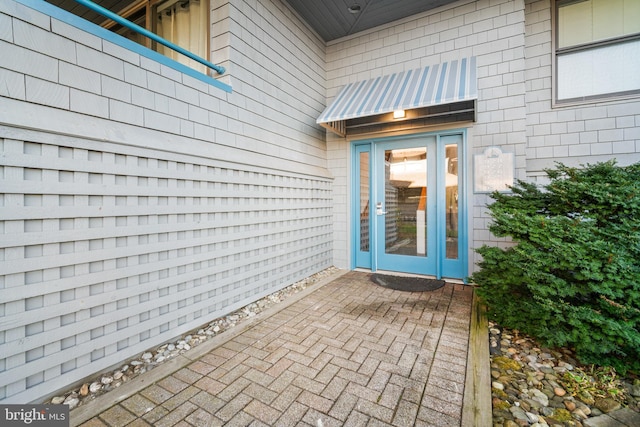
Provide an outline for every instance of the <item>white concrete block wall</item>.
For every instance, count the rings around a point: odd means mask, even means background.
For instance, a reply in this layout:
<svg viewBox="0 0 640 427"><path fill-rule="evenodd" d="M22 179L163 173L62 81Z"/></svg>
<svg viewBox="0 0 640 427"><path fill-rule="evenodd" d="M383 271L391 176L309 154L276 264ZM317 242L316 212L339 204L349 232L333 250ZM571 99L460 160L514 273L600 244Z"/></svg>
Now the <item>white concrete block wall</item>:
<svg viewBox="0 0 640 427"><path fill-rule="evenodd" d="M280 2L223 7L238 24L232 31L228 65L234 88L231 94L10 0L0 3L0 27L0 76L8 83L0 85L0 402L9 403L36 402L57 391L208 322L217 317L331 265L332 261L332 181L326 169L323 136L313 123L323 104L322 50L315 39ZM242 52L250 47L239 39L252 33L275 56L262 65ZM291 63L279 62L277 44L294 50L298 40L309 47ZM268 36L259 32L273 24Z"/></svg>
<svg viewBox="0 0 640 427"><path fill-rule="evenodd" d="M463 0L458 2L360 34L330 43L327 49L327 94L329 103L343 85L356 81L469 56L477 56L479 98L477 107L478 119L469 129L466 151L467 171L471 174L473 156L494 145L515 156L515 176L524 179L526 175L526 130L524 33L525 29L524 1ZM344 165L349 161L350 143L342 139L328 136L328 148L330 155L330 168L336 178L334 197L334 228L349 231L349 182ZM472 249L483 244L502 244L503 239L495 239L487 230L488 216L485 207L489 200L488 195L469 192L468 209L471 217L469 221L470 267L476 262L477 256ZM336 233L335 244L335 264L342 267L349 266L349 243Z"/></svg>
<svg viewBox="0 0 640 427"><path fill-rule="evenodd" d="M554 168L555 161L573 166L615 159L621 166L640 162L640 96L623 99L584 103L579 105L558 106L552 107L552 39L553 35L551 21L552 5L550 0L526 0L526 51L527 161L527 175L529 179L544 182L544 168Z"/></svg>

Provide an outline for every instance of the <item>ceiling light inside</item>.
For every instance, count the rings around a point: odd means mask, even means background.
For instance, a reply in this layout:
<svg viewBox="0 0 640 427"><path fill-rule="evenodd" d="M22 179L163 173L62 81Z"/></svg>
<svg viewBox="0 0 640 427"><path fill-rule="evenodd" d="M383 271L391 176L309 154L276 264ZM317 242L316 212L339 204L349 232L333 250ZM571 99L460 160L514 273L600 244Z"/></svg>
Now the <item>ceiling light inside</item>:
<svg viewBox="0 0 640 427"><path fill-rule="evenodd" d="M354 4L348 7L348 12L352 14L356 14L360 12L361 10L361 6L357 4Z"/></svg>

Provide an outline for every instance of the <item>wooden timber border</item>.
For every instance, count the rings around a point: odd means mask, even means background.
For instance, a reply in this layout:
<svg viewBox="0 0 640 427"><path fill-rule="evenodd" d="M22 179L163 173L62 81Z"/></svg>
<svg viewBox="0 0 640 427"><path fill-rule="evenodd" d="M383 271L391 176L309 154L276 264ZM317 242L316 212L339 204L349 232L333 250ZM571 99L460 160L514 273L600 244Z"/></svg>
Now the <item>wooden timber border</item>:
<svg viewBox="0 0 640 427"><path fill-rule="evenodd" d="M485 307L479 300L476 293L474 292L472 307L466 377L461 427L492 427L492 420L491 385L490 374L488 327Z"/></svg>

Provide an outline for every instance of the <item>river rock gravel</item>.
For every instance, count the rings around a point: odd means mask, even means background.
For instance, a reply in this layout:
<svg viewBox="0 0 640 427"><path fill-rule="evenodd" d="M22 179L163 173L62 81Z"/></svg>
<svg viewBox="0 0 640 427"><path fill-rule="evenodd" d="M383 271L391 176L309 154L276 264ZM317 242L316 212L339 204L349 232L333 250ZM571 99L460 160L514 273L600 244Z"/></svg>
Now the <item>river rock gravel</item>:
<svg viewBox="0 0 640 427"><path fill-rule="evenodd" d="M570 382L563 381L567 372L574 375L590 374L589 367L580 366L573 353L567 349L552 350L540 346L532 338L489 322L489 334L491 367L493 422L494 427L541 426L583 427L588 419L616 410L624 406L640 413L640 380L631 377L619 378L616 389L624 398L614 399L610 397L600 396L589 387L577 388ZM591 376L585 376L585 383L590 385Z"/></svg>

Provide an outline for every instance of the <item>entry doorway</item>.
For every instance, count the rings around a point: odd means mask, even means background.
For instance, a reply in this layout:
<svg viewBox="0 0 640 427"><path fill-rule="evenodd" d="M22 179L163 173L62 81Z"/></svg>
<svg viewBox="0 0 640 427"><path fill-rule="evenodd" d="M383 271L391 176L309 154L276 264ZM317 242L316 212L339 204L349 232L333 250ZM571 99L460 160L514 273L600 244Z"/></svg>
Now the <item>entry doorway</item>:
<svg viewBox="0 0 640 427"><path fill-rule="evenodd" d="M463 131L442 133L415 135L407 137L361 141L353 143L353 231L354 263L356 268L391 271L449 278L464 279L467 274L467 244L463 149L465 135Z"/></svg>

